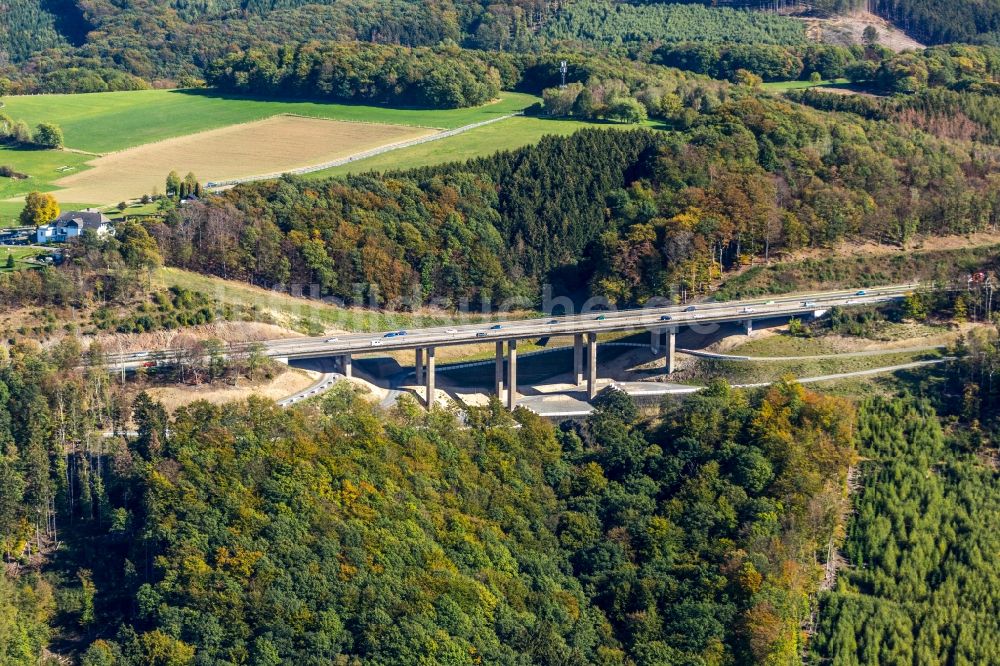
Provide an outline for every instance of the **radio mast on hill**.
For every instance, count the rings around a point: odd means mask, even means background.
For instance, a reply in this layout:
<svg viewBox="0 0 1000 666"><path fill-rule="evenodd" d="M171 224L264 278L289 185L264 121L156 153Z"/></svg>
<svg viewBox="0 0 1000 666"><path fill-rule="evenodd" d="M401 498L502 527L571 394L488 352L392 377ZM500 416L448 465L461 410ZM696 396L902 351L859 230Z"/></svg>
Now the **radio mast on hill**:
<svg viewBox="0 0 1000 666"><path fill-rule="evenodd" d="M561 84L560 88L565 88L566 84L567 65L567 61L562 60L560 64Z"/></svg>

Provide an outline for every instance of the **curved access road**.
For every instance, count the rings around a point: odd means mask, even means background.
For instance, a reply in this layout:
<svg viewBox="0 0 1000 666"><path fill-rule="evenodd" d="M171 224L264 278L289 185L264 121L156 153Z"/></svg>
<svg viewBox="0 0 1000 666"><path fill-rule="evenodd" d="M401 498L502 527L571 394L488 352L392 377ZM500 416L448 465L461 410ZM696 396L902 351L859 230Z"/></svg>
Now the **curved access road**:
<svg viewBox="0 0 1000 666"><path fill-rule="evenodd" d="M586 416L594 410L584 394L563 393L529 396L523 397L520 402L522 406L542 416L552 418L566 418ZM691 394L703 390L705 386L637 381L635 382L613 382L608 385L634 397L641 397ZM894 372L954 361L955 357L944 357L888 366L795 379L802 384L832 381ZM774 381L749 384L734 384L734 388L760 388L772 385Z"/></svg>
<svg viewBox="0 0 1000 666"><path fill-rule="evenodd" d="M719 353L700 350L678 349L676 351L687 355L715 360L763 362L777 362L818 360L851 357L877 356L898 353L914 353L935 351L947 348L947 345L937 345L929 345L835 353L812 355L790 356L755 356Z"/></svg>

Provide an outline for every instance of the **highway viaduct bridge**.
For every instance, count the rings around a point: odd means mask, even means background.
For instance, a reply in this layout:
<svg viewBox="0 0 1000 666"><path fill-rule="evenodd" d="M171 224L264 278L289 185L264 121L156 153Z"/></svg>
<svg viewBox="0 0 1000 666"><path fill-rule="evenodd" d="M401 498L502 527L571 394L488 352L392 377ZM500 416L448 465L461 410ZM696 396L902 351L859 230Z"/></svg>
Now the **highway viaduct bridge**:
<svg viewBox="0 0 1000 666"><path fill-rule="evenodd" d="M665 345L665 369L668 374L674 370L676 333L680 326L709 328L724 323L741 322L749 336L754 320L781 317L819 317L830 308L869 305L901 299L918 287L915 283L875 288L804 293L726 302L713 302L611 311L597 311L576 315L446 326L380 333L354 333L337 337L283 339L262 342L264 354L286 363L292 359L337 357L343 375L351 376L353 356L375 352L410 350L415 352L415 371L417 383L423 385L429 406L435 393L435 352L438 347L490 343L495 343L495 375L493 390L502 398L506 387L506 404L511 410L517 405L517 346L519 340L547 337L574 337L573 372L577 386L586 383L588 398L596 396L597 376L597 337L603 333L650 330L654 348ZM168 358L174 349L110 355L109 362L122 368L140 366L154 358ZM239 353L241 345L230 348L230 354Z"/></svg>

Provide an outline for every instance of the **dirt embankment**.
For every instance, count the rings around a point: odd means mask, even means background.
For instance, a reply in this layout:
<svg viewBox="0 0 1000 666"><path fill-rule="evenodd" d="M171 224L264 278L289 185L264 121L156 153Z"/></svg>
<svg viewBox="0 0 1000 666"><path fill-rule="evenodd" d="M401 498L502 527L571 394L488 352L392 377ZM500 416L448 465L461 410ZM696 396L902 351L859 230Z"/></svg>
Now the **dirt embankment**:
<svg viewBox="0 0 1000 666"><path fill-rule="evenodd" d="M878 43L896 52L907 50L926 48L923 44L913 39L881 17L866 11L859 11L852 14L827 18L802 18L806 25L807 36L814 40L832 44L847 46L863 43L862 35L866 27L873 26L878 32Z"/></svg>
<svg viewBox="0 0 1000 666"><path fill-rule="evenodd" d="M244 343L296 337L301 335L280 326L256 322L219 322L199 326L189 327L179 330L164 330L144 333L128 334L109 333L96 336L93 341L102 345L107 352L124 353L155 349L169 348L177 336L189 336L199 340L217 339L227 343Z"/></svg>
<svg viewBox="0 0 1000 666"><path fill-rule="evenodd" d="M243 379L238 386L229 386L216 383L196 386L184 385L159 386L147 388L146 392L155 400L161 402L168 411L172 412L180 407L200 400L204 400L216 405L235 401L244 400L253 395L273 400L279 400L294 394L308 387L316 381L317 373L299 369L286 368L268 382L251 385Z"/></svg>

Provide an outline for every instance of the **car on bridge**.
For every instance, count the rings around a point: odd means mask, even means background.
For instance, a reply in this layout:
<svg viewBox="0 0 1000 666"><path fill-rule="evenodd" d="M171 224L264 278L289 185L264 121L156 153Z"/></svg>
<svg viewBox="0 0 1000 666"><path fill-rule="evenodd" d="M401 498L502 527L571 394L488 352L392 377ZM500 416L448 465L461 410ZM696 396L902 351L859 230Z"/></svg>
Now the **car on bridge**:
<svg viewBox="0 0 1000 666"><path fill-rule="evenodd" d="M602 321L606 320L606 315L605 315L601 314L603 315L598 315L596 318L597 321Z"/></svg>
<svg viewBox="0 0 1000 666"><path fill-rule="evenodd" d="M483 331L481 331L476 333L476 337L479 338L487 337L487 332Z"/></svg>
<svg viewBox="0 0 1000 666"><path fill-rule="evenodd" d="M383 341L379 339L374 339L372 340L371 341L371 346L375 347L376 346L381 346L383 343Z"/></svg>
<svg viewBox="0 0 1000 666"><path fill-rule="evenodd" d="M864 290L859 290L854 294L857 296L862 296L866 295L867 292Z"/></svg>
<svg viewBox="0 0 1000 666"><path fill-rule="evenodd" d="M745 314L747 314L755 312L755 309L751 307L744 307L741 312Z"/></svg>
<svg viewBox="0 0 1000 666"><path fill-rule="evenodd" d="M332 337L325 340L326 343L331 343L338 342L340 338L336 337Z"/></svg>
<svg viewBox="0 0 1000 666"><path fill-rule="evenodd" d="M502 325L498 324L496 324L489 327L489 330L498 330L502 329Z"/></svg>
<svg viewBox="0 0 1000 666"><path fill-rule="evenodd" d="M684 309L684 312L692 312L697 310L697 306L691 305Z"/></svg>
<svg viewBox="0 0 1000 666"><path fill-rule="evenodd" d="M802 304L803 307L815 307L816 303L813 301L804 301Z"/></svg>
<svg viewBox="0 0 1000 666"><path fill-rule="evenodd" d="M449 334L453 335L458 333L459 332L457 329L451 328L446 330L446 333Z"/></svg>
<svg viewBox="0 0 1000 666"><path fill-rule="evenodd" d="M673 318L669 315L663 315L658 319L661 321L669 321Z"/></svg>

